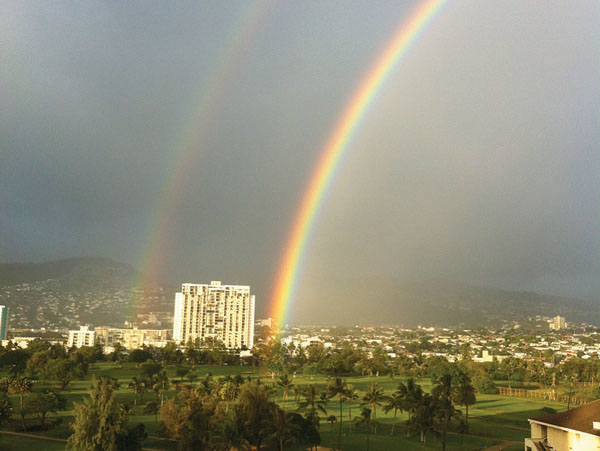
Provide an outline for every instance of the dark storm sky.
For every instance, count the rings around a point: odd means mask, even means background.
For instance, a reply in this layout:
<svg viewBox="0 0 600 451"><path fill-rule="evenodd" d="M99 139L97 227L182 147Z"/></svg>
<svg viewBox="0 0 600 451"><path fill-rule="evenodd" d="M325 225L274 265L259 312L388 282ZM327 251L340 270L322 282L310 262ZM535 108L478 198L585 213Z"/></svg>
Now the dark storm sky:
<svg viewBox="0 0 600 451"><path fill-rule="evenodd" d="M417 2L289 2L258 4L232 2L5 2L0 17L0 254L2 262L39 261L83 255L107 257L145 267L144 257L157 240L164 244L157 265L162 279L171 282L220 280L253 285L261 309L266 302L294 214L320 150L344 106L374 60ZM378 276L402 279L448 278L471 283L600 299L600 4L595 1L549 3L450 1L393 73L357 131L324 202L304 261L299 293L314 292L325 280ZM204 95L209 95L209 130L189 144L191 153L180 176L171 172L183 152L181 143L194 136L191 121ZM159 201L171 185L173 204L166 210ZM209 79L224 63L228 69L221 81ZM164 214L169 216L167 231L154 233ZM237 51L226 53L239 34L244 41Z"/></svg>

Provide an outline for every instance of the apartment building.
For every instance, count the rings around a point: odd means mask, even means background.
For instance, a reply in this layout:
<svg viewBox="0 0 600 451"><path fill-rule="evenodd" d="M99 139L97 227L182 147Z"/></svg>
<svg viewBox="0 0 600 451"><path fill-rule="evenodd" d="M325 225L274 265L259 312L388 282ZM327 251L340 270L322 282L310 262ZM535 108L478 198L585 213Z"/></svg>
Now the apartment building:
<svg viewBox="0 0 600 451"><path fill-rule="evenodd" d="M8 307L3 305L0 305L0 340L6 340L7 338L8 326Z"/></svg>
<svg viewBox="0 0 600 451"><path fill-rule="evenodd" d="M224 285L219 281L211 281L211 284L198 284L184 283L180 292L176 293L174 315L173 338L176 342L184 344L191 340L219 340L229 349L249 349L253 346L254 330L255 297L250 292L250 286L232 285Z"/></svg>
<svg viewBox="0 0 600 451"><path fill-rule="evenodd" d="M138 349L145 345L148 346L163 347L167 344L169 329L146 329L130 328L122 329L103 326L94 328L97 341L107 348L113 348L118 343L128 350Z"/></svg>
<svg viewBox="0 0 600 451"><path fill-rule="evenodd" d="M69 336L67 345L68 349L74 346L78 348L86 346L93 346L95 343L95 331L90 331L88 326L80 326L80 330L69 330Z"/></svg>
<svg viewBox="0 0 600 451"><path fill-rule="evenodd" d="M549 325L550 330L561 330L566 328L567 324L565 318L561 316L556 316L550 320Z"/></svg>

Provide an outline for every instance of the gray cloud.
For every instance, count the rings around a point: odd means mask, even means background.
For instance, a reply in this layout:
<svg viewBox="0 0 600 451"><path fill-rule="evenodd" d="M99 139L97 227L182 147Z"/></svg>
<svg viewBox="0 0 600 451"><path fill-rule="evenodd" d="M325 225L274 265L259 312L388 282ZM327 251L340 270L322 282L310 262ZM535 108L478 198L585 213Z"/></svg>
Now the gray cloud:
<svg viewBox="0 0 600 451"><path fill-rule="evenodd" d="M323 279L383 275L401 279L443 277L510 288L527 289L598 299L600 257L598 200L600 95L598 91L600 38L597 1L551 6L517 1L502 5L474 2L450 2L393 73L357 132L323 206L307 254L299 294L317 291ZM4 102L0 114L0 202L2 206L0 254L4 261L40 260L77 255L103 255L138 265L148 246L159 203L199 96L227 47L236 19L249 4L124 4L9 3L0 19L0 78ZM171 209L166 251L161 260L161 276L170 281L222 279L252 284L264 306L298 201L323 143L346 102L373 60L415 4L344 2L304 4L292 2L267 6L210 107L210 131L194 145Z"/></svg>

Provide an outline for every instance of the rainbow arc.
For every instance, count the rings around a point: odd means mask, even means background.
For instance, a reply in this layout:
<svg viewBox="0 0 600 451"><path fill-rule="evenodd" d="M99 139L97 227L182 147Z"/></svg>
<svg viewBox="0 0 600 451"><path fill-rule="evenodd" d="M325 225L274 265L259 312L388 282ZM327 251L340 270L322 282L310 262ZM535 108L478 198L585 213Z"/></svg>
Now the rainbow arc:
<svg viewBox="0 0 600 451"><path fill-rule="evenodd" d="M396 33L372 66L355 91L332 131L321 153L316 168L309 181L293 223L292 230L286 245L277 273L273 292L270 301L270 316L283 326L287 317L298 275L316 217L324 200L325 194L333 179L336 171L354 133L378 93L393 70L403 58L416 40L448 0L429 0L421 3L406 21L402 23Z"/></svg>

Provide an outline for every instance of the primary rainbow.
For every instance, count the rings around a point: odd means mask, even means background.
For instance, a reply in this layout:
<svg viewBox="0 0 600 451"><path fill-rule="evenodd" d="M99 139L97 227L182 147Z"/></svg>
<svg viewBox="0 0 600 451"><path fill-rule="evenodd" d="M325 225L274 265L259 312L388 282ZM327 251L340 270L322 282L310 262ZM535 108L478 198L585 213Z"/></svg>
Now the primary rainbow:
<svg viewBox="0 0 600 451"><path fill-rule="evenodd" d="M311 231L328 187L331 183L336 169L358 125L381 88L394 68L406 53L424 28L428 25L447 0L428 0L421 3L408 20L404 22L361 82L338 120L323 149L317 165L311 177L295 217L291 233L286 245L282 260L279 265L274 289L270 303L270 316L276 320L279 325L283 326L287 317L291 299Z"/></svg>

